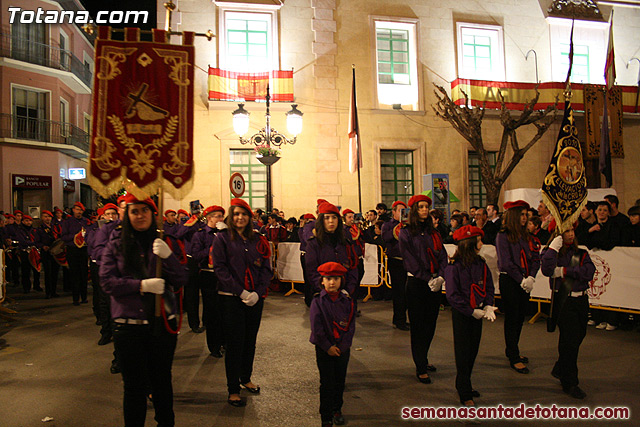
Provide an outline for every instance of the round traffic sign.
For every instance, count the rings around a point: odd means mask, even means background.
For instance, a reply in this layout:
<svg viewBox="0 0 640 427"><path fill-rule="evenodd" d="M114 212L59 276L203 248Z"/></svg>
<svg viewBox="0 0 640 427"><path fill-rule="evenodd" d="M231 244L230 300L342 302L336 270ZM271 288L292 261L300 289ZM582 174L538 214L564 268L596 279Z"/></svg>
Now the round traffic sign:
<svg viewBox="0 0 640 427"><path fill-rule="evenodd" d="M242 197L245 191L245 181L242 175L238 172L231 174L229 184L231 193L237 198Z"/></svg>

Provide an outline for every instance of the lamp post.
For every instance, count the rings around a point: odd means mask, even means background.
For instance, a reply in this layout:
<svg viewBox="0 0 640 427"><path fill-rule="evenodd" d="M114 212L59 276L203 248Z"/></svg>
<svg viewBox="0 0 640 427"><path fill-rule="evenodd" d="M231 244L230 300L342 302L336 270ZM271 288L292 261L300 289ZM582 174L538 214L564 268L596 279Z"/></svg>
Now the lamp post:
<svg viewBox="0 0 640 427"><path fill-rule="evenodd" d="M266 101L266 126L257 133L247 139L243 137L248 131L249 127L249 112L244 109L244 104L238 104L238 108L232 113L234 130L238 136L241 144L252 144L258 147L266 147L265 154L261 155L256 155L259 161L267 166L267 191L266 208L269 214L272 211L273 203L271 176L271 165L277 162L280 158L278 154L274 153L270 150L272 146L279 147L287 143L292 144L296 143L297 135L302 131L302 119L303 113L297 109L297 104L292 104L292 109L286 113L287 119L287 126L289 133L294 136L291 140L270 126L270 97L269 86L267 86Z"/></svg>

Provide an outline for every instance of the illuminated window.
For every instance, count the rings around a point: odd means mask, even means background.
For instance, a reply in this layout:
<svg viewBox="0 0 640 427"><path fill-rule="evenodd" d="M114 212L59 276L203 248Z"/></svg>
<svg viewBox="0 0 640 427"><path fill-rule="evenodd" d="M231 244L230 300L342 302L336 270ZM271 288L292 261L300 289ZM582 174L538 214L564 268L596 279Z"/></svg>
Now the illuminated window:
<svg viewBox="0 0 640 427"><path fill-rule="evenodd" d="M380 156L381 166L381 174L382 202L389 207L397 200L408 202L408 199L414 194L413 177L413 151L387 150L381 150Z"/></svg>
<svg viewBox="0 0 640 427"><path fill-rule="evenodd" d="M487 194L483 183L480 164L480 157L475 151L468 151L468 158L469 190L470 206L477 206L484 207L487 203ZM496 152L487 152L488 156L489 164L492 169L495 169L496 157Z"/></svg>
<svg viewBox="0 0 640 427"><path fill-rule="evenodd" d="M258 161L253 150L249 149L240 149L238 150L230 150L230 175L237 172L241 173L245 181L245 191L242 197L254 210L259 208L265 210L266 208L267 172L267 167ZM231 194L231 198L236 197Z"/></svg>
<svg viewBox="0 0 640 427"><path fill-rule="evenodd" d="M505 63L504 58L503 35L502 27L488 25L465 23L457 22L458 73L460 78L479 79L498 81L505 81Z"/></svg>

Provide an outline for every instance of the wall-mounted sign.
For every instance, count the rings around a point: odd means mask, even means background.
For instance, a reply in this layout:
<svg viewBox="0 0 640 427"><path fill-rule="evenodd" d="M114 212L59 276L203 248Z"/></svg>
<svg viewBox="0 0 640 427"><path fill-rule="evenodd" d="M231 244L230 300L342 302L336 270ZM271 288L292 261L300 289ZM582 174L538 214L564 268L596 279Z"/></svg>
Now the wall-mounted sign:
<svg viewBox="0 0 640 427"><path fill-rule="evenodd" d="M12 175L12 184L13 188L34 189L50 189L52 186L52 178L49 176L23 175Z"/></svg>
<svg viewBox="0 0 640 427"><path fill-rule="evenodd" d="M240 173L237 172L231 175L229 184L231 192L236 198L242 197L244 193L245 189L245 181L243 177Z"/></svg>
<svg viewBox="0 0 640 427"><path fill-rule="evenodd" d="M62 178L66 178L66 169L64 168L60 168L60 177Z"/></svg>
<svg viewBox="0 0 640 427"><path fill-rule="evenodd" d="M69 171L69 179L76 180L85 179L86 177L86 169L84 168L69 168L68 173Z"/></svg>
<svg viewBox="0 0 640 427"><path fill-rule="evenodd" d="M67 179L63 179L63 191L66 192L75 192L75 181Z"/></svg>

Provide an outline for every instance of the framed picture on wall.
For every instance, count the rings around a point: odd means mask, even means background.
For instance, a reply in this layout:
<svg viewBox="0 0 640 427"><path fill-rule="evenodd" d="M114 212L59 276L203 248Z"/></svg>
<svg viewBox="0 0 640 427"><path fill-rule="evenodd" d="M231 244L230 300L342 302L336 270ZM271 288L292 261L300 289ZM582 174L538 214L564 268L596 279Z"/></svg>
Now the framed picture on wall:
<svg viewBox="0 0 640 427"><path fill-rule="evenodd" d="M40 218L40 207L38 206L29 206L28 209L28 214L33 218Z"/></svg>

